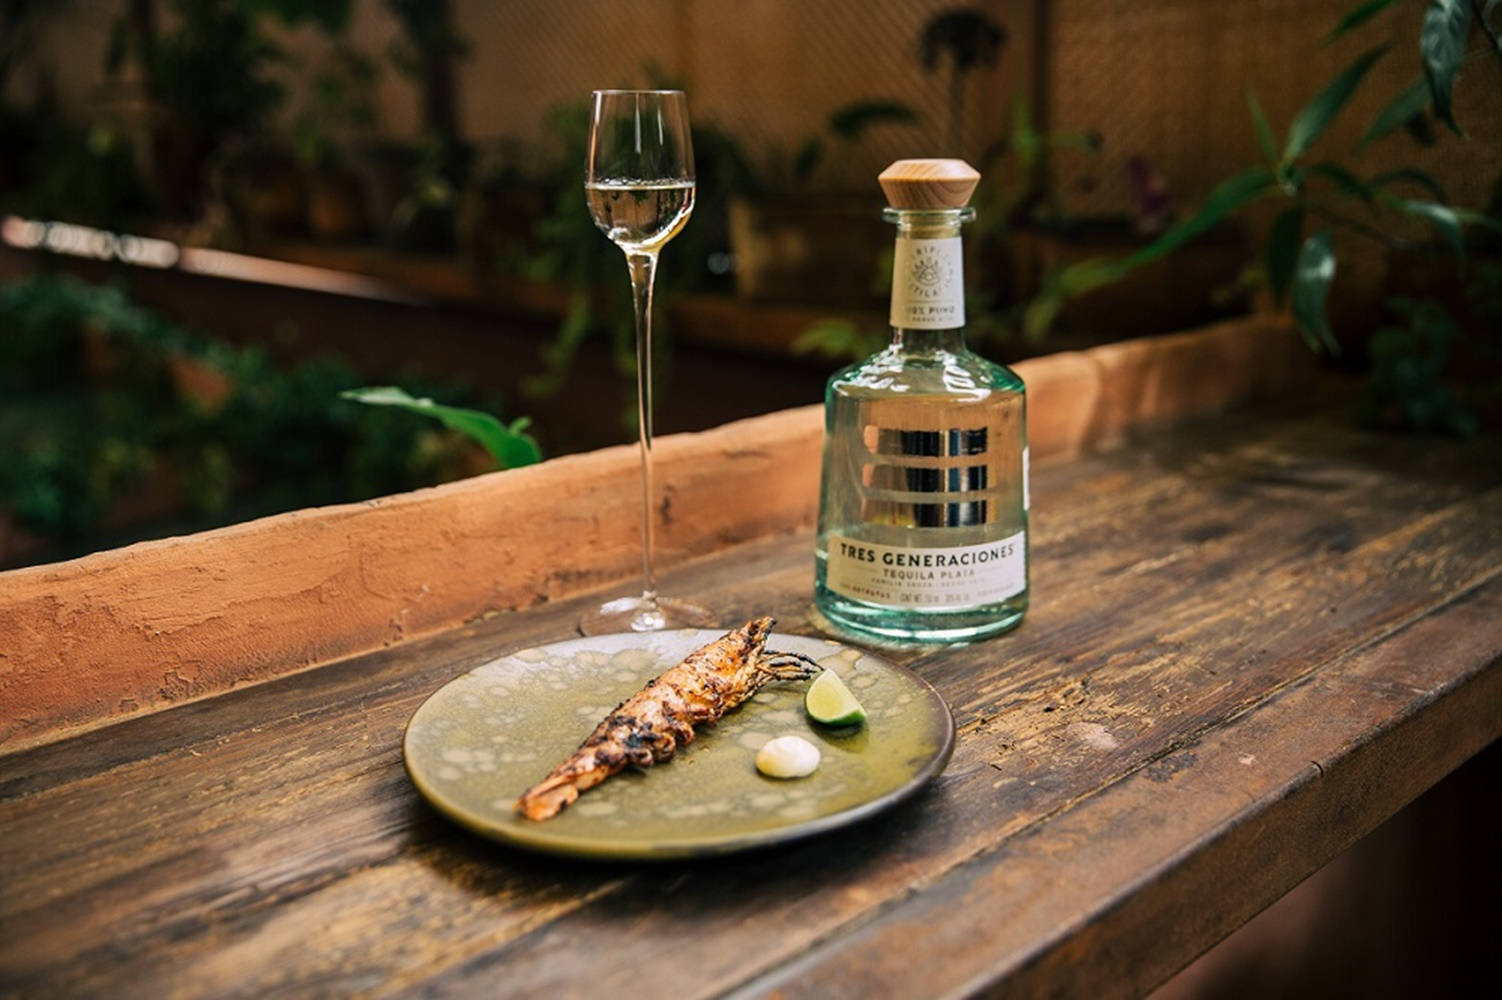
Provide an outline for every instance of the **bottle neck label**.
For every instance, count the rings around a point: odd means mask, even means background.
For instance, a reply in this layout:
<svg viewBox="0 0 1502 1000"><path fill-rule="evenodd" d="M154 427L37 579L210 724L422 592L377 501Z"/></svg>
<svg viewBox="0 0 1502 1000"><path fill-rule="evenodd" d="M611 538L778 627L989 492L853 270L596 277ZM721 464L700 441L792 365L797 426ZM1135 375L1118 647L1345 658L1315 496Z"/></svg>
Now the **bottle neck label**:
<svg viewBox="0 0 1502 1000"><path fill-rule="evenodd" d="M890 322L894 328L916 330L937 330L963 327L965 323L963 277L962 241L959 236L936 239L899 238L895 242Z"/></svg>

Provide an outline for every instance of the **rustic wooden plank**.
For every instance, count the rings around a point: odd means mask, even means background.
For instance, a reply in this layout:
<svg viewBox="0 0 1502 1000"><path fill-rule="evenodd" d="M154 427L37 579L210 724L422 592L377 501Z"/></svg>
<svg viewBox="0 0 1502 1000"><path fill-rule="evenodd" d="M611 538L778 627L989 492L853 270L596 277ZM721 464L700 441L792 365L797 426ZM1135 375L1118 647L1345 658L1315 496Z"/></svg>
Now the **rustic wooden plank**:
<svg viewBox="0 0 1502 1000"><path fill-rule="evenodd" d="M1364 640L1365 632L1346 631L1345 645L1325 638L1328 619L1314 616L1285 628L1270 614L1266 622L1248 622L1247 631L1284 630L1265 639L1268 663L1247 656L1245 673L1224 686L1209 680L1205 666L1246 640L1237 635L1216 637L1227 625L1213 616L1172 651L1161 651L1133 635L1089 652L1096 670L1054 674L1048 653L1035 663L1009 655L1017 675L998 681L986 646L949 652L927 674L962 717L1004 720L1000 733L977 726L959 744L945 779L905 830L835 838L788 858L754 862L735 872L717 873L717 886L611 894L441 978L442 988L460 994L498 976L519 994L568 992L573 982L563 958L570 950L591 955L590 988L664 988L675 978L684 987L678 953L689 950L697 992L718 993L759 970L772 967L878 907L896 904L941 872L1054 815L1256 704L1256 690L1274 692ZM1429 574L1454 574L1462 587L1496 576L1496 560L1473 550L1478 531L1491 524L1493 534L1478 548L1498 552L1497 524L1502 524L1502 492L1493 492L1488 508L1445 519L1446 555L1415 568L1414 590L1401 605L1415 609L1430 607ZM770 952L738 949L748 910L779 930L758 940ZM1357 604L1353 611L1370 627L1399 624L1408 614ZM1079 847L1085 839L1068 836L1047 841L1055 859ZM849 859L846 853L895 855L882 865ZM1049 889L1065 889L1069 876L1055 867ZM1376 544L1372 562L1386 563L1388 546ZM746 899L746 908L715 905L726 897ZM1339 582L1333 569L1318 579L1318 586ZM1175 686L1202 695L1173 697ZM1275 585L1267 585L1274 606L1281 604ZM1302 581L1289 588L1302 595Z"/></svg>
<svg viewBox="0 0 1502 1000"><path fill-rule="evenodd" d="M1032 685L1038 693L1031 704L1012 702L1010 718L1029 721L1034 736L1019 756L1037 755L1034 773L1018 775L1017 783L1026 782L1028 787L1011 789L1014 815L1032 818L1045 813L1061 799L1047 797L1059 791L1061 782L1078 780L1084 754L1099 751L1086 740L1110 735L1097 731L1101 718L1108 722L1130 703L1114 705L1097 691L1095 703L1071 719L1071 711L1085 701L1078 683L1073 678L1026 677L1026 659L1013 647L1008 658L1019 678L999 679L991 672L989 690L982 690L987 700L968 702L958 694L968 679L985 670L985 659L967 659L963 650L947 654L934 666L943 673L928 671L928 675L952 701L960 718L982 719L994 717L1009 705L1007 685ZM796 893L786 909L764 915L772 923L796 920L797 931L781 933L812 940L827 928L820 925L818 908L833 905L828 897L838 898L841 890L861 892L863 906L882 893L898 896L910 887L902 882L888 883L888 872L874 885L865 871L857 881L847 884L840 878L840 865L830 867L835 891L801 896ZM608 933L598 940L587 935L591 929L611 927L610 922L580 916L579 921L585 925L582 945L593 953L629 941L633 949L650 957L658 947L666 949L687 944L671 923L651 930L639 926L620 942L604 940ZM1479 539L1471 532L1479 526L1496 525L1496 496L1489 510L1451 525L1449 548L1452 556L1474 543L1484 551L1496 545L1495 528L1491 539ZM969 810L930 803L936 813L935 826L944 826L946 834L974 821L982 836L994 836L998 821L1006 831L1007 810L1003 809L1000 816L974 817ZM560 984L545 977L534 982L524 978L527 971L539 968L548 969L546 961L531 962L539 941L529 940L517 946L519 954L508 953L505 962L506 973L529 988L552 989ZM944 787L946 798L953 784L969 774L993 775L994 771L982 770L997 762L970 752L979 745L976 739L962 740ZM1015 638L1018 643L1036 640L1041 662L1046 668L1059 647L1071 637L1067 630L1051 633L1036 613L1032 624ZM715 961L731 961L720 956L740 957L730 944L737 930L733 917L725 930L725 938L716 949L712 940L703 946L705 953L699 957L695 968L712 967ZM549 939L581 944L580 926L572 923L565 929L545 928L538 934ZM1295 519L1289 539L1297 555L1303 557L1309 522ZM760 869L744 883L731 884L729 891L753 891L773 877L769 872ZM938 836L927 836L920 852L930 862L945 845ZM608 968L636 967L619 950L612 955L614 962L602 962ZM691 923L696 941L714 937L711 929L696 920ZM1128 636L1121 644L1122 652L1129 654L1144 645L1139 636ZM1170 720L1157 720L1159 734L1167 740L1173 737ZM1090 616L1102 610L1099 606L1071 610L1070 615ZM1309 623L1309 630L1316 636L1326 627L1317 619ZM1337 548L1328 554L1331 564L1346 561ZM973 651L1002 648L1003 643L973 647ZM1111 663L1113 653L1097 654L1100 662ZM1378 564L1386 564L1382 550L1372 554ZM986 792L983 784L973 789L977 796ZM1123 625L1119 618L1110 620L1113 629ZM1229 590L1246 585L1246 579L1240 579ZM655 905L670 906L670 902L656 898ZM1022 734L1009 734L1012 741L1019 741ZM1039 796L1043 800L1036 803L1027 800ZM1016 762L1001 761L1003 768ZM1170 564L1164 572L1173 571L1174 565ZM829 882L821 878L820 885L827 886ZM931 665L919 663L920 670ZM1403 542L1393 541L1386 547Z"/></svg>
<svg viewBox="0 0 1502 1000"><path fill-rule="evenodd" d="M188 537L149 542L64 563L0 573L0 634L13 638L0 655L0 749L14 751L108 722L182 703L458 625L488 611L532 606L614 580L628 580L637 567L638 466L634 449L622 447L365 503L296 512ZM1038 461L1117 443L1127 432L1284 391L1304 381L1313 366L1287 325L1251 317L1168 337L1023 361L1017 367L1030 386L1030 447ZM738 422L706 433L670 436L659 441L659 547L665 563L713 551L746 539L810 526L816 509L823 412L811 407Z"/></svg>
<svg viewBox="0 0 1502 1000"><path fill-rule="evenodd" d="M0 841L0 939L16 928L15 948L0 947L0 982L64 984L87 993L110 986L109 956L128 952L138 977L168 976L177 953L203 977L222 965L204 960L205 952L235 954L248 943L230 929L261 941L261 921L307 896L315 924L327 899L336 899L330 915L355 913L351 899L426 929L446 925L462 935L475 932L461 917L475 912L473 885L491 885L500 898L483 907L487 927L504 929L506 912L526 928L544 911L592 891L587 881L598 876L523 859L518 869L495 870L492 846L460 833L415 801L399 763L400 732L408 716L437 685L500 651L545 642L566 634L598 595L530 612L481 620L454 634L422 640L218 699L183 706L166 717L142 717L69 741L86 752L83 765L46 747L0 759L0 827L8 831ZM94 807L73 826L58 866L37 866L36 851L56 842L56 816L74 809L82 798ZM737 568L758 576L770 560L782 566L788 539L772 539L737 549ZM723 567L705 560L670 574L667 581L692 593L708 575L724 576ZM421 967L426 953L419 935L413 952L383 944L381 950ZM309 974L320 958L309 955L310 964L260 970L260 975ZM61 953L85 959L59 975L47 960ZM418 895L391 894L390 885L430 884ZM35 912L55 913L59 919L37 933ZM806 540L798 541L798 563L806 566ZM113 930L101 941L100 922Z"/></svg>
<svg viewBox="0 0 1502 1000"><path fill-rule="evenodd" d="M1502 578L1497 577L1355 652L1304 684L1289 688L1247 714L1126 776L1068 811L1021 832L994 851L953 870L907 905L889 908L864 925L824 942L798 961L745 984L739 995L863 997L907 979L906 957L924 954L924 991L932 995L969 995L985 989L998 996L1137 996L1146 993L1502 734L1502 636ZM1066 862L1071 882L1062 886L1058 875Z"/></svg>
<svg viewBox="0 0 1502 1000"><path fill-rule="evenodd" d="M1049 816L1309 671L1308 655L1334 657L1484 575L1477 566L1497 550L1496 464L1450 449L1450 482L1424 442L1403 446L1298 422L1266 433L1209 428L1152 449L1048 470L1039 476L1037 609L1026 627L1008 639L916 660L970 723L950 771L928 796L878 824L734 866L685 866L645 873L541 864L455 834L414 803L394 757L400 725L424 692L501 642L521 646L558 633L570 612L558 606L472 625L473 634L411 644L123 726L115 763L102 733L85 737L93 768L65 762L70 744L0 759L0 823L18 836L0 844L0 976L89 988L114 977L165 985L211 991L237 972L228 955L260 960L242 974L247 989L299 982L444 986L459 991L502 968L512 986L546 988L559 970L580 971L570 948L591 947L600 979L654 957L685 993L741 982L1023 830L1009 818ZM1338 615L1307 614L1265 655L1223 635L1210 650L1237 668L1229 688L1168 662L1185 651L1155 646L1152 615L1193 619L1209 607L1231 607L1233 624L1281 623L1280 602L1331 590L1341 599ZM769 601L793 620L808 601L807 536L737 550L734 566L704 562L697 584L720 606L749 613ZM1127 708L1154 696L1154 669L1206 688L1202 701L1166 698L1151 727L1133 729ZM77 814L61 851L54 817ZM743 949L747 920L772 928ZM994 762L1014 769L1000 794ZM171 739L179 717L196 741ZM1119 747L1099 753L1100 731L1102 726ZM1386 586L1395 551L1400 588ZM1221 446L1214 460L1199 453L1206 440ZM1199 638L1187 632L1174 640L1192 651ZM739 896L744 907L725 908L723 893ZM1006 653L1002 670L986 651Z"/></svg>

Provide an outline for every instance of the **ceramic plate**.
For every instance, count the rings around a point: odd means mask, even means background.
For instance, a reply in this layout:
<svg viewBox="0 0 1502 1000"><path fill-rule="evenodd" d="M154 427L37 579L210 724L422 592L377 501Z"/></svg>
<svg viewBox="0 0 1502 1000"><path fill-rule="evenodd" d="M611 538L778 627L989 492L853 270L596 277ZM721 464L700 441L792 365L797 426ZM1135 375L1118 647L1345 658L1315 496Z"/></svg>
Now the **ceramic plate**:
<svg viewBox="0 0 1502 1000"><path fill-rule="evenodd" d="M807 682L775 682L712 727L700 727L698 737L668 762L641 771L629 769L585 793L557 817L538 824L512 810L517 797L571 753L613 707L696 648L724 634L716 630L684 630L665 633L592 636L514 652L475 669L437 690L410 719L404 739L405 764L416 787L439 811L479 834L526 848L592 858L635 859L684 857L753 848L819 833L864 818L905 798L942 770L953 748L954 724L946 704L929 685L908 671L856 649L818 638L774 634L768 647L807 654L841 676L869 713L865 725L833 730L811 723L801 705ZM809 778L776 781L758 774L754 754L770 737L797 734L819 746L823 762Z"/></svg>

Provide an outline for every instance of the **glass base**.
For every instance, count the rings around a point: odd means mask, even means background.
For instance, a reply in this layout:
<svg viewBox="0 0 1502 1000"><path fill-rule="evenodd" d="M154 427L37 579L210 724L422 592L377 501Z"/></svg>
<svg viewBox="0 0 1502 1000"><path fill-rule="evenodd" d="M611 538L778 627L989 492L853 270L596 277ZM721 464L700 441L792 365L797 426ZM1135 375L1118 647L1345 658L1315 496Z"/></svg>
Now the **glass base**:
<svg viewBox="0 0 1502 1000"><path fill-rule="evenodd" d="M690 602L672 598L638 596L620 598L606 603L580 621L579 630L584 636L626 632L646 632L670 629L714 627L718 625L718 617L708 609Z"/></svg>
<svg viewBox="0 0 1502 1000"><path fill-rule="evenodd" d="M837 628L859 635L868 635L896 641L934 643L961 642L985 638L1011 630L1021 623L1028 606L1028 592L996 604L954 611L924 611L886 607L853 600L821 588L816 588L815 604L824 617Z"/></svg>

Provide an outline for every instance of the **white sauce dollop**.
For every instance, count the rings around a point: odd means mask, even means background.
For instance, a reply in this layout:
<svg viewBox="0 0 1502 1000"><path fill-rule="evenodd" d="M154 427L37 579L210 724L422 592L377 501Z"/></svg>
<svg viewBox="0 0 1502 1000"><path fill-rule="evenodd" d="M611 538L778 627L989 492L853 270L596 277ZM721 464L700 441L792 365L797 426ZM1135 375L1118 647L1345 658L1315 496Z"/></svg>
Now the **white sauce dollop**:
<svg viewBox="0 0 1502 1000"><path fill-rule="evenodd" d="M803 738L796 736L783 736L768 741L758 752L755 759L757 770L770 777L785 779L806 777L818 767L821 757L818 748Z"/></svg>

